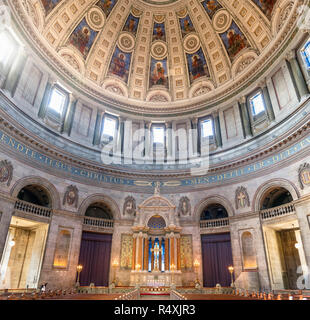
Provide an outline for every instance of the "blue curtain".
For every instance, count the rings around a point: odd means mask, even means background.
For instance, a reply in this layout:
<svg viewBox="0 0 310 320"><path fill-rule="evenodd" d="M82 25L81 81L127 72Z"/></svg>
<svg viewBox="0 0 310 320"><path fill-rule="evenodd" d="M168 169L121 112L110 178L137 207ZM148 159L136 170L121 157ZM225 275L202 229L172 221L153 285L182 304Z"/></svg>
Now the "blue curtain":
<svg viewBox="0 0 310 320"><path fill-rule="evenodd" d="M88 232L83 232L82 237L80 253L79 262L83 267L83 269L80 275L80 282L81 286L88 286L92 283L95 283L95 286L108 286L109 284L110 258L111 254L112 234L100 234Z"/></svg>
<svg viewBox="0 0 310 320"><path fill-rule="evenodd" d="M230 233L223 234L201 235L202 247L203 269L203 283L204 287L213 287L218 283L222 286L228 287L231 283L231 276L228 270L228 266L233 265L231 244Z"/></svg>

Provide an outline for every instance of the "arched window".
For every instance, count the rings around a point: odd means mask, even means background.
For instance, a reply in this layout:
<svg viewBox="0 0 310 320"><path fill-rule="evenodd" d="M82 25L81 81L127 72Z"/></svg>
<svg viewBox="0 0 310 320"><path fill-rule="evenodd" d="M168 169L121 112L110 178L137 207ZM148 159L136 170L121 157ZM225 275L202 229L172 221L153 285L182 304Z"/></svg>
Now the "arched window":
<svg viewBox="0 0 310 320"><path fill-rule="evenodd" d="M52 206L51 198L49 194L46 190L46 189L40 186L36 185L28 185L21 189L17 196L18 199L24 201L37 205L49 208L53 207Z"/></svg>
<svg viewBox="0 0 310 320"><path fill-rule="evenodd" d="M201 215L200 220L211 220L218 219L227 218L228 216L227 210L220 204L210 204L212 205L208 205L202 212Z"/></svg>
<svg viewBox="0 0 310 320"><path fill-rule="evenodd" d="M113 215L111 210L109 206L102 202L98 202L89 206L86 211L85 216L104 219L113 220Z"/></svg>
<svg viewBox="0 0 310 320"><path fill-rule="evenodd" d="M310 68L310 41L308 41L305 45L302 51L302 53L306 66L307 70L309 70Z"/></svg>

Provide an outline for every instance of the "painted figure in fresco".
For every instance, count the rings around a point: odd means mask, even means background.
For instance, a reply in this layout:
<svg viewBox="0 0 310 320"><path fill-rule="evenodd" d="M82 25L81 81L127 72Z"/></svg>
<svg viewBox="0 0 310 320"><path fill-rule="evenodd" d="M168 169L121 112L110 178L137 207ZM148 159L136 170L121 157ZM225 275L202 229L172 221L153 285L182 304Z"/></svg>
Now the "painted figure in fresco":
<svg viewBox="0 0 310 320"><path fill-rule="evenodd" d="M247 46L246 40L244 36L241 34L237 34L234 29L230 29L227 33L228 43L228 52L231 57L232 57L236 56L239 52Z"/></svg>
<svg viewBox="0 0 310 320"><path fill-rule="evenodd" d="M42 4L44 7L46 14L47 14L53 10L58 4L58 3L63 0L41 0Z"/></svg>
<svg viewBox="0 0 310 320"><path fill-rule="evenodd" d="M155 29L155 33L154 40L162 40L164 36L164 34L161 26L159 24Z"/></svg>
<svg viewBox="0 0 310 320"><path fill-rule="evenodd" d="M199 56L197 54L192 57L192 73L193 79L196 79L200 77L205 75L205 71L204 69L203 62Z"/></svg>
<svg viewBox="0 0 310 320"><path fill-rule="evenodd" d="M218 6L216 1L214 0L210 0L208 1L207 2L207 7L209 10L213 12L217 10Z"/></svg>
<svg viewBox="0 0 310 320"><path fill-rule="evenodd" d="M113 66L111 72L116 75L122 78L124 78L126 72L125 57L123 53L119 53L115 58L114 56L113 62Z"/></svg>
<svg viewBox="0 0 310 320"><path fill-rule="evenodd" d="M271 18L273 9L275 4L277 0L260 0L258 1L262 9L262 10L269 19Z"/></svg>
<svg viewBox="0 0 310 320"><path fill-rule="evenodd" d="M112 9L113 5L112 0L100 0L96 5L100 7L104 12L106 15L107 17Z"/></svg>
<svg viewBox="0 0 310 320"><path fill-rule="evenodd" d="M184 30L186 33L189 32L194 31L193 27L192 27L188 18L184 20Z"/></svg>
<svg viewBox="0 0 310 320"><path fill-rule="evenodd" d="M86 26L84 26L84 27L77 31L72 34L71 38L70 43L79 49L79 50L84 56L87 55L88 51L89 50L88 45L90 38L90 29Z"/></svg>
<svg viewBox="0 0 310 320"><path fill-rule="evenodd" d="M166 82L165 71L161 62L157 62L153 71L152 76L152 81L153 85L165 85Z"/></svg>

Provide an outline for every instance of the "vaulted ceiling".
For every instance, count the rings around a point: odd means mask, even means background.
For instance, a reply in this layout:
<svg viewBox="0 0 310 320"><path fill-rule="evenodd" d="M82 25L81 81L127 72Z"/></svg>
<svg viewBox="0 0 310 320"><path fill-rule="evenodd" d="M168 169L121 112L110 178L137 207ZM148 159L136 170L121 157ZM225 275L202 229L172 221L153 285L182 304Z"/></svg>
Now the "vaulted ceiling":
<svg viewBox="0 0 310 320"><path fill-rule="evenodd" d="M93 88L102 95L125 104L126 100L134 105L157 110L165 109L168 101L177 107L218 99L236 90L259 72L286 39L281 33L288 25L294 14L298 1L278 0L138 0L23 0L23 6L12 0L13 6L20 16L27 16L33 30L30 32L40 39L40 47L46 46L48 51L53 53L61 66L73 74L72 79L76 79L85 85ZM290 35L287 30L285 36Z"/></svg>

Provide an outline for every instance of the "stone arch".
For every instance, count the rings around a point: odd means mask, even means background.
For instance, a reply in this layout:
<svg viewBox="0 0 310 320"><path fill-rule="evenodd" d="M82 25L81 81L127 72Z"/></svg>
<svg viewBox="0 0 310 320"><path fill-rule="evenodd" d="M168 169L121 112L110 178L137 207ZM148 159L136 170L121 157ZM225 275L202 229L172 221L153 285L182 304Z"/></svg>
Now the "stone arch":
<svg viewBox="0 0 310 320"><path fill-rule="evenodd" d="M103 202L107 204L110 207L113 214L113 219L116 220L120 219L121 215L120 210L115 200L108 196L103 194L95 194L90 196L83 200L78 210L79 215L80 215L84 216L86 211L88 207L94 203L99 202Z"/></svg>
<svg viewBox="0 0 310 320"><path fill-rule="evenodd" d="M225 208L227 212L229 217L234 216L235 214L233 207L230 202L230 201L225 198L225 197L218 195L214 195L200 201L195 207L194 212L194 216L196 221L199 222L202 211L206 208L205 207L211 204L220 204Z"/></svg>
<svg viewBox="0 0 310 320"><path fill-rule="evenodd" d="M266 182L261 185L256 191L253 198L252 205L252 211L257 213L260 209L260 205L263 197L268 190L274 187L280 187L284 188L288 191L289 191L294 201L298 199L300 196L298 189L293 183L286 179L278 178L280 179L273 179Z"/></svg>
<svg viewBox="0 0 310 320"><path fill-rule="evenodd" d="M25 187L29 185L36 185L40 186L45 189L48 193L50 197L52 204L52 209L60 209L60 205L61 203L59 193L54 185L48 180L42 177L36 176L29 176L16 181L15 183L12 188L11 187L10 193L12 197L17 198L18 195L21 190Z"/></svg>

